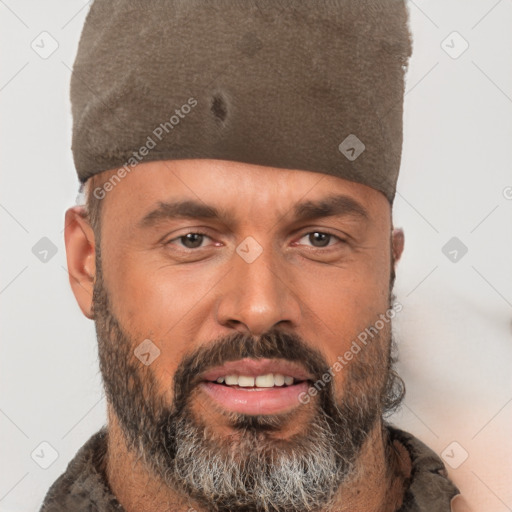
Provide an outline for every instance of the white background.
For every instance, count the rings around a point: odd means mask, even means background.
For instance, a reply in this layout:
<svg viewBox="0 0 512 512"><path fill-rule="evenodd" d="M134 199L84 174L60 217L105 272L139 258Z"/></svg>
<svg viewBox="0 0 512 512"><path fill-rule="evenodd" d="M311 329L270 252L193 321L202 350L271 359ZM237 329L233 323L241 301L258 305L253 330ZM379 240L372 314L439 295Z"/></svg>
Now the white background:
<svg viewBox="0 0 512 512"><path fill-rule="evenodd" d="M402 168L395 205L395 224L405 229L406 243L396 282L397 299L405 306L394 322L401 355L400 371L407 384L407 398L401 411L393 419L396 425L415 434L446 459L451 477L466 496L461 510L496 512L512 511L512 339L512 0L409 0L414 47L407 80ZM82 316L69 287L63 236L64 210L74 203L78 187L71 154L71 124L69 98L70 73L88 4L82 0L0 0L0 33L3 60L0 72L1 165L0 216L2 243L0 254L0 306L1 310L0 399L0 510L6 512L37 511L49 487L86 440L106 422L106 406L102 391L93 323ZM31 250L42 237L50 238L58 252L44 264ZM445 255L441 248L455 236L469 249L465 256ZM45 60L30 47L33 41L48 52L52 41L40 33L46 31L59 43L56 51ZM46 470L34 461L48 462L51 450L39 443L48 442L59 456ZM451 58L463 49L463 37L470 47L457 58Z"/></svg>

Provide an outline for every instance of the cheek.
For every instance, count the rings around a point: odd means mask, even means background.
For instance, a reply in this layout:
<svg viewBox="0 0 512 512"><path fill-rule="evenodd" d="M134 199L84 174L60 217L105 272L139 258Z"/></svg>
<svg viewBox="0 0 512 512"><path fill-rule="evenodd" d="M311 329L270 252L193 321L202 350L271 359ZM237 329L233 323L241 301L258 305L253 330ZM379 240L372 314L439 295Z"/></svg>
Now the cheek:
<svg viewBox="0 0 512 512"><path fill-rule="evenodd" d="M326 272L322 275L317 274L314 279L304 281L302 297L306 297L309 304L319 315L331 331L336 332L341 329L353 332L354 328L365 326L381 313L385 312L388 308L390 270L389 265L384 262L373 262L367 265L361 264L352 265Z"/></svg>
<svg viewBox="0 0 512 512"><path fill-rule="evenodd" d="M165 264L161 259L142 253L135 253L126 257L117 265L105 265L105 279L112 301L113 312L125 330L132 336L141 341L149 339L157 345L161 352L154 370L160 367L172 373L183 356L195 347L201 325L212 311L211 297L216 285L224 272L216 272L212 269L184 266L180 269Z"/></svg>
<svg viewBox="0 0 512 512"><path fill-rule="evenodd" d="M350 348L353 341L370 326L389 310L389 278L390 266L387 260L387 254L384 253L367 262L348 265L344 268L331 269L323 274L316 274L314 278L303 282L302 297L306 297L307 305L306 311L311 308L310 326L305 328L310 331L311 340L317 340L318 345L326 355L329 365L331 365ZM348 358L353 357L348 353Z"/></svg>
<svg viewBox="0 0 512 512"><path fill-rule="evenodd" d="M110 241L109 246L102 252L104 280L112 300L113 311L122 324L137 330L149 337L157 333L161 334L163 330L169 330L179 319L183 317L189 307L188 302L194 299L195 295L201 291L192 283L187 283L167 265L165 260L155 254L128 246L123 246Z"/></svg>

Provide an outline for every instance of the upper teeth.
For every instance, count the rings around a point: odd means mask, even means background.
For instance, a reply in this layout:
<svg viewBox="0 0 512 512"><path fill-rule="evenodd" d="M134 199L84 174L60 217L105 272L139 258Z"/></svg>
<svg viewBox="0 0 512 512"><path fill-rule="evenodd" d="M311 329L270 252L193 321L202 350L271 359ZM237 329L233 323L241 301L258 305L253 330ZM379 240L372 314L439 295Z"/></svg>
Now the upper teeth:
<svg viewBox="0 0 512 512"><path fill-rule="evenodd" d="M256 377L241 375L227 375L224 377L220 377L215 381L219 383L224 383L228 385L237 385L241 387L268 387L288 385L292 385L294 381L294 378L290 376L285 376L281 374L271 374L260 375Z"/></svg>

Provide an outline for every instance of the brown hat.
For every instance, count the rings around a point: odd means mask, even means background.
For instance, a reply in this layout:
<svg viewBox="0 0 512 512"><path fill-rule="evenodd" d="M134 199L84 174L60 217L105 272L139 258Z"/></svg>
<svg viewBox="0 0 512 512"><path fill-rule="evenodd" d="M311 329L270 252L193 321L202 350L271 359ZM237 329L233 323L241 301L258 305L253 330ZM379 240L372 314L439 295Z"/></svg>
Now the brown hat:
<svg viewBox="0 0 512 512"><path fill-rule="evenodd" d="M364 184L382 192L392 203L401 160L404 77L411 49L405 0L323 0L316 2L301 0L94 0L82 32L71 81L71 97L73 120L73 155L80 182L102 171L119 168L129 173L140 161L199 158L230 160L273 167L321 172Z"/></svg>

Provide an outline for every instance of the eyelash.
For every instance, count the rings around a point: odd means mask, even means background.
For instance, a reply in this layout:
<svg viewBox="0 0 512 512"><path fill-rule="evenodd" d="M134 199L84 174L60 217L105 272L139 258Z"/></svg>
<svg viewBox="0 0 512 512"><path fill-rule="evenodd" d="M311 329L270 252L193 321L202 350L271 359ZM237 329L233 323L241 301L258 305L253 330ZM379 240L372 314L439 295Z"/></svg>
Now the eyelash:
<svg viewBox="0 0 512 512"><path fill-rule="evenodd" d="M320 233L331 237L336 239L342 243L347 243L347 240L343 239L336 235L327 231L313 230L301 234L299 240L303 238L308 235L315 233ZM206 237L211 238L208 234L202 231L191 231L184 234L174 238L164 243L165 246L169 245L173 242L178 240L183 239L190 234L200 235ZM196 248L190 248L182 247L183 250L187 252L205 248L201 246ZM319 247L309 246L313 250L320 250L329 248L332 245L328 245L324 247Z"/></svg>

